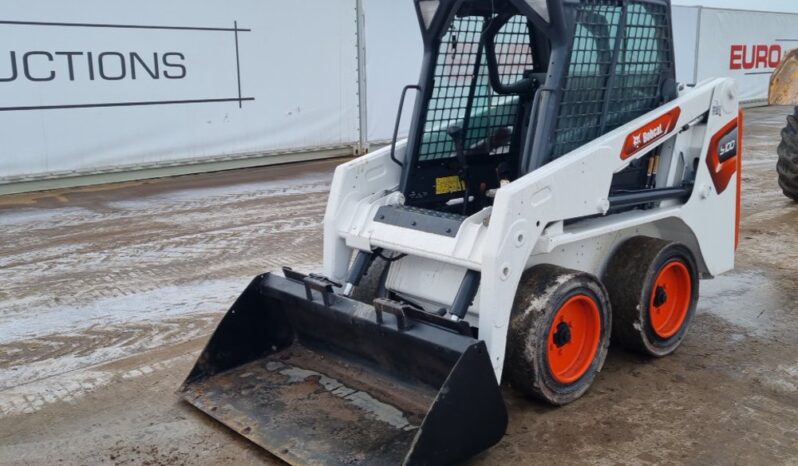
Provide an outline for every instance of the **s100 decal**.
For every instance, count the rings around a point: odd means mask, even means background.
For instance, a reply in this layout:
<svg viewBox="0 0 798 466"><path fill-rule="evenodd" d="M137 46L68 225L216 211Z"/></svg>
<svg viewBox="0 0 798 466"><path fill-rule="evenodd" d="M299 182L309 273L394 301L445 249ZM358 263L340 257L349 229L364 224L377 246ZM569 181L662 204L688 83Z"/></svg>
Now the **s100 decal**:
<svg viewBox="0 0 798 466"><path fill-rule="evenodd" d="M741 141L739 130L739 121L742 116L738 114L738 117L730 122L712 137L709 148L709 152L706 159L713 183L718 194L722 193L727 188L733 174L737 172L738 166L738 157L741 151L740 145Z"/></svg>

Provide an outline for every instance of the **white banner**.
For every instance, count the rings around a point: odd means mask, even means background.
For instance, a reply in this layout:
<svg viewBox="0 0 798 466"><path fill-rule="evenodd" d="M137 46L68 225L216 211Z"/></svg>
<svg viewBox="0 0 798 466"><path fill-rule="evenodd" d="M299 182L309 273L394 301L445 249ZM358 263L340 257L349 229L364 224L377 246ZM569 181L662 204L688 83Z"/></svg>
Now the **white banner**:
<svg viewBox="0 0 798 466"><path fill-rule="evenodd" d="M721 76L735 78L742 102L747 103L766 101L768 92L770 76L786 52L798 45L798 15L794 14L712 9L703 8L701 12L698 48L697 73L698 80Z"/></svg>
<svg viewBox="0 0 798 466"><path fill-rule="evenodd" d="M390 140L393 134L401 91L407 84L418 84L423 53L423 44L414 5L411 0L388 1L382 0L364 0L364 8L366 17L368 125L368 140L372 142ZM411 120L413 106L417 94L411 90L407 95L400 128L400 136L405 136Z"/></svg>
<svg viewBox="0 0 798 466"><path fill-rule="evenodd" d="M672 6L672 22L677 82L684 84L694 85L696 76L696 52L698 44L698 33L700 13L701 9L698 7L682 6Z"/></svg>
<svg viewBox="0 0 798 466"><path fill-rule="evenodd" d="M249 0L195 2L190 0L119 2L99 0L3 0L0 22L0 182L50 175L100 171L109 168L144 166L230 155L356 144L358 140L357 59L354 0L296 0L288 2Z"/></svg>
<svg viewBox="0 0 798 466"><path fill-rule="evenodd" d="M356 145L360 137L356 0L301 0L278 2L273 0L195 1L186 0L129 2L36 0L4 0L0 18L0 144L0 184L29 179L196 162L243 155ZM798 15L684 7L673 7L677 78L688 85L710 77L729 76L737 79L744 102L766 99L769 76L783 54L798 44ZM423 49L412 1L363 0L365 27L368 141L381 142L391 139L401 88L418 82ZM416 94L408 93L400 134L406 135Z"/></svg>

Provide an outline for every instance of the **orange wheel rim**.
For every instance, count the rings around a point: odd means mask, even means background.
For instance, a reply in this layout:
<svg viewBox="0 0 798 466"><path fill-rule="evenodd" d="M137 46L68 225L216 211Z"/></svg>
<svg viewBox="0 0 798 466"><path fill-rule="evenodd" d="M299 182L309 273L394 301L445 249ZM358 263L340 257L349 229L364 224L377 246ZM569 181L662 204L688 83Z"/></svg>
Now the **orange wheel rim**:
<svg viewBox="0 0 798 466"><path fill-rule="evenodd" d="M649 314L650 323L655 334L661 338L670 338L679 332L686 318L691 304L692 292L692 279L690 271L686 264L680 260L673 260L665 265L660 271L655 280L650 299Z"/></svg>
<svg viewBox="0 0 798 466"><path fill-rule="evenodd" d="M547 360L552 377L558 382L564 384L570 384L580 379L589 369L598 351L601 334L601 318L598 305L594 299L584 294L579 294L568 299L557 312L552 322L547 341Z"/></svg>

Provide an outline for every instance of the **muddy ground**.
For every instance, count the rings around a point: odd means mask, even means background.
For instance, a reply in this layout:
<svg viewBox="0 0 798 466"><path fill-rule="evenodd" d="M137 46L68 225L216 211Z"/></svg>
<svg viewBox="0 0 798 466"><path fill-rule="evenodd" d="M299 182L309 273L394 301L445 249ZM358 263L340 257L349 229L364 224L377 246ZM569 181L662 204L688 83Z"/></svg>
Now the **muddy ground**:
<svg viewBox="0 0 798 466"><path fill-rule="evenodd" d="M281 464L276 460L180 401L175 392L211 332L232 301L254 275L289 263L301 270L318 270L321 259L321 220L335 160L0 198L0 465L95 464L122 465L239 464ZM702 283L702 296L691 332L677 354L661 360L646 359L614 348L593 388L579 401L558 410L524 400L506 388L511 423L503 441L471 464L798 464L798 206L780 195L775 176L775 147L787 108L767 108L747 111L742 238L735 272Z"/></svg>

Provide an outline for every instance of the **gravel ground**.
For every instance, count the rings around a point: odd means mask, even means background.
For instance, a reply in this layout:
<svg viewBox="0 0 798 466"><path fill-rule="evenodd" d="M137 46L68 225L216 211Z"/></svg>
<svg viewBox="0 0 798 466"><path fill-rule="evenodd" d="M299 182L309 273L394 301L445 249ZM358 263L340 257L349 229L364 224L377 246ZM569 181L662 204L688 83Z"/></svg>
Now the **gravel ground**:
<svg viewBox="0 0 798 466"><path fill-rule="evenodd" d="M281 464L278 460L205 417L174 394L209 335L231 303L253 276L289 264L303 271L318 270L321 260L321 221L335 160L0 198L0 465L96 464L121 465L240 464ZM703 283L697 316L683 346L671 357L651 361L612 347L605 368L585 398L556 410L524 399L505 389L511 423L503 442L474 460L473 464L541 463L551 464L798 464L798 268L798 206L780 195L775 176L775 146L788 109L775 107L746 111L743 223L736 271Z"/></svg>

